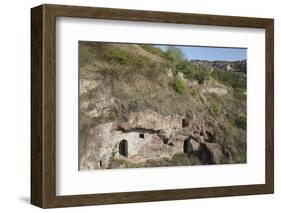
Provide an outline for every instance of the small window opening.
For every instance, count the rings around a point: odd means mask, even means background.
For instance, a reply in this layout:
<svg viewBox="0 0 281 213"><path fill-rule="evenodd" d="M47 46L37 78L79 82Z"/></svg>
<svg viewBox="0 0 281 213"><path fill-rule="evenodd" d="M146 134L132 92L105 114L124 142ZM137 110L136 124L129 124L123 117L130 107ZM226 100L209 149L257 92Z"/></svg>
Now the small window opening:
<svg viewBox="0 0 281 213"><path fill-rule="evenodd" d="M188 120L186 119L182 119L182 128L189 126L188 125Z"/></svg>
<svg viewBox="0 0 281 213"><path fill-rule="evenodd" d="M164 138L163 142L165 143L163 144L168 144L169 142L169 138Z"/></svg>
<svg viewBox="0 0 281 213"><path fill-rule="evenodd" d="M142 132L140 135L139 133L139 138L145 139L144 138L144 134Z"/></svg>

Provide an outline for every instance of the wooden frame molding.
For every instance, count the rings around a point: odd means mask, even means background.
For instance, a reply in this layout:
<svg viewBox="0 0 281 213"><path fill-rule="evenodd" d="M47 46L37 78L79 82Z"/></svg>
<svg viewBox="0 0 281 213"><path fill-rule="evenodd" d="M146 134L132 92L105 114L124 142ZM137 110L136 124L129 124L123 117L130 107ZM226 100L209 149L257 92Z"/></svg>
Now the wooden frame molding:
<svg viewBox="0 0 281 213"><path fill-rule="evenodd" d="M55 5L42 5L31 9L31 203L37 206L45 208L90 205L123 203L140 202L212 197L274 193L274 19L208 15L133 10ZM55 55L56 51L56 17L65 17L86 18L137 21L205 25L256 28L263 28L266 32L266 134L265 143L266 141L266 183L257 185L229 186L187 189L179 189L152 191L130 192L81 195L56 196L56 83L56 67L55 69L56 59Z"/></svg>

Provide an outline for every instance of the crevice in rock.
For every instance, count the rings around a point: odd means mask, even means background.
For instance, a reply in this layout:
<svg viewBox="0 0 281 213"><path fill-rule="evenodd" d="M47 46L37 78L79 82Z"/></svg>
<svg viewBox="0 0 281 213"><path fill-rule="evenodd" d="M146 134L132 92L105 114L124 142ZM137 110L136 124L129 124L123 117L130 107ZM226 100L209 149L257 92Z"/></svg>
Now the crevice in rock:
<svg viewBox="0 0 281 213"><path fill-rule="evenodd" d="M126 129L120 126L119 125L117 130L122 131L124 133L129 133L134 132L142 134L143 133L147 133L154 134L152 133L159 134L163 134L163 131L162 130L158 130L143 128L130 128Z"/></svg>

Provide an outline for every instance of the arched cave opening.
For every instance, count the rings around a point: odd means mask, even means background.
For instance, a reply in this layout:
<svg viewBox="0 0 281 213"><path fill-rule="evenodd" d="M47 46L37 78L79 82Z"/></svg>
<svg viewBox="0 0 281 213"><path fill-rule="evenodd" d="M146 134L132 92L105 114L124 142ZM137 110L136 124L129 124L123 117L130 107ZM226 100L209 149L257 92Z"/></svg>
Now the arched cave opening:
<svg viewBox="0 0 281 213"><path fill-rule="evenodd" d="M213 164L212 155L212 154L208 148L204 145L203 145L200 152L199 151L199 156L200 160L202 163L203 164Z"/></svg>
<svg viewBox="0 0 281 213"><path fill-rule="evenodd" d="M183 152L185 153L188 153L189 152L188 148L190 140L190 137L184 140L183 148Z"/></svg>
<svg viewBox="0 0 281 213"><path fill-rule="evenodd" d="M128 157L128 144L127 140L122 140L119 144L119 154L125 157Z"/></svg>

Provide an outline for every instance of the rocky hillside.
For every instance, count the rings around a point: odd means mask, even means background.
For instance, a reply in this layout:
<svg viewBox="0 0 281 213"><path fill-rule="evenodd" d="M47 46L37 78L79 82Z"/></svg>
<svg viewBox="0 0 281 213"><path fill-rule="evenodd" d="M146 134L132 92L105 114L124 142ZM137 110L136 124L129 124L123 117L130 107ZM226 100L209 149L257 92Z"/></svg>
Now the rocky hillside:
<svg viewBox="0 0 281 213"><path fill-rule="evenodd" d="M79 42L80 67L80 130L79 147L80 169L108 169L112 168L165 166L234 163L246 163L246 76L237 75L233 73L217 71L212 72L204 66L198 66L191 62L184 59L179 49L170 48L165 52L158 48L151 45L142 45L84 42Z"/></svg>

